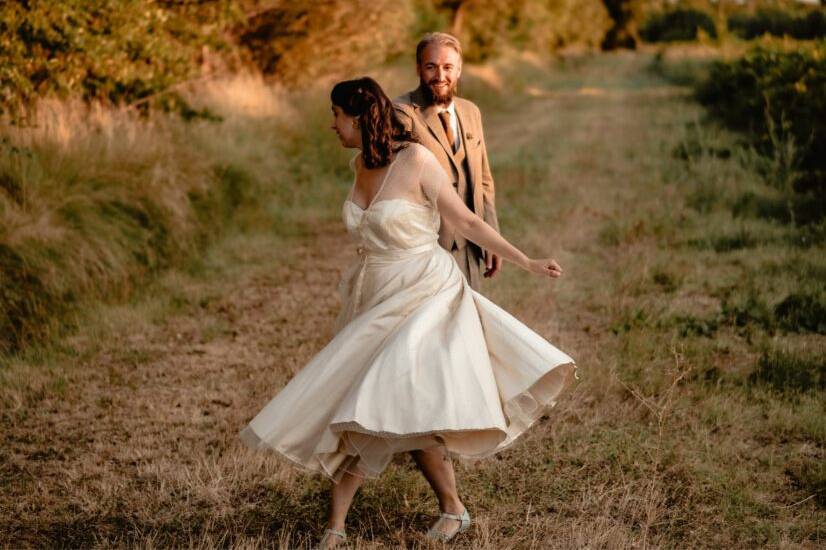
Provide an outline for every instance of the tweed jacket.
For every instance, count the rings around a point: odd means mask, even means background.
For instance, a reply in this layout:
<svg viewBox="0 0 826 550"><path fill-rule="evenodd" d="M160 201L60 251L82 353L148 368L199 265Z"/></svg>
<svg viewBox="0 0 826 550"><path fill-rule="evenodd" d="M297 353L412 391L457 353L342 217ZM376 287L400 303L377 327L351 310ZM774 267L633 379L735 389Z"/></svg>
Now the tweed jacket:
<svg viewBox="0 0 826 550"><path fill-rule="evenodd" d="M466 190L459 188L458 182L463 179L470 188L472 195L472 210L498 232L499 228L496 212L494 184L487 155L480 112L477 106L472 102L462 98L454 97L455 110L467 157L467 169L464 178L458 178L458 172L464 169L464 163L459 163L454 157L453 150L446 138L436 107L427 105L422 89L418 88L395 99L394 104L403 122L436 157L444 170L453 181L454 187L461 197L465 196ZM465 243L464 239L456 233L455 229L442 219L439 234L439 242L445 249L450 250L455 242Z"/></svg>

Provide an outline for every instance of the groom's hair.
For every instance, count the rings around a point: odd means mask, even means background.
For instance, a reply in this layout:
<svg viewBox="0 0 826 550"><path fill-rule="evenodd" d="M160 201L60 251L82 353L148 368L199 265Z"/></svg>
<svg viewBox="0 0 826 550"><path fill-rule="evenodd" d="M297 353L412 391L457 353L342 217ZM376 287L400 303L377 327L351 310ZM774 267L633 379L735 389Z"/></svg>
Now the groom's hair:
<svg viewBox="0 0 826 550"><path fill-rule="evenodd" d="M357 118L362 138L362 158L367 168L374 168L388 165L392 153L406 146L408 142L418 142L415 134L408 130L401 120L390 99L375 80L369 77L364 77L357 79L338 82L331 91L331 101L348 115Z"/></svg>
<svg viewBox="0 0 826 550"><path fill-rule="evenodd" d="M431 32L433 33L428 33L418 42L416 49L416 59L417 65L421 65L424 50L431 44L436 44L442 46L452 47L459 55L461 60L462 52L461 45L458 39L454 36L448 33L440 32Z"/></svg>

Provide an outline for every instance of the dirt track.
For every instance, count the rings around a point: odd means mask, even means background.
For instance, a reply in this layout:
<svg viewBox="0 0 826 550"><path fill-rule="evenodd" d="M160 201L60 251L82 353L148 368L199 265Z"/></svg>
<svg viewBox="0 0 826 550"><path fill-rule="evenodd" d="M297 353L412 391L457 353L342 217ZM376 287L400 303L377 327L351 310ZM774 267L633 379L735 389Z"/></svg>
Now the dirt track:
<svg viewBox="0 0 826 550"><path fill-rule="evenodd" d="M177 276L159 286L162 316L114 311L114 326L104 331L106 342L95 341L101 332L79 333L67 344L79 354L73 364L59 366L61 388L54 390L54 377L43 374L43 392L22 391L20 408L3 414L12 423L3 440L5 456L3 509L8 511L3 529L17 543L40 545L46 541L69 546L113 543L177 544L186 539L208 547L228 536L230 540L269 544L256 536L290 527L290 514L267 515L266 494L249 493L249 488L270 484L266 479L291 480L295 471L269 457L252 457L239 448L236 432L327 340L329 327L338 306L335 287L339 274L353 256L342 229L334 225L303 241L287 241L282 252L254 246L244 254L244 239L225 248L238 248L244 261L227 273L193 279ZM609 272L592 269L588 262L606 260L594 246L598 221L607 215L586 183L606 183L604 172L587 160L595 153L594 136L620 121L626 97L621 90L611 90L607 100L596 92L544 92L518 112L490 118L487 129L491 151L516 151L549 134L558 144L549 180L558 202L549 206L551 241L546 230L535 232L531 220L520 230L530 251L553 249L573 278L553 286L517 275L509 265L503 282L488 287L493 296L520 318L587 366L595 357L584 350L593 344L593 331L605 322L580 305L583 289ZM298 531L318 529L324 499L316 499L306 512L312 516L292 518ZM594 119L591 112L596 101L615 119ZM293 488L304 500L313 498L304 481ZM542 446L543 429L536 429L527 439ZM500 213L508 227L508 199L501 198ZM549 315L562 294L565 310ZM580 179L553 176L575 174Z"/></svg>

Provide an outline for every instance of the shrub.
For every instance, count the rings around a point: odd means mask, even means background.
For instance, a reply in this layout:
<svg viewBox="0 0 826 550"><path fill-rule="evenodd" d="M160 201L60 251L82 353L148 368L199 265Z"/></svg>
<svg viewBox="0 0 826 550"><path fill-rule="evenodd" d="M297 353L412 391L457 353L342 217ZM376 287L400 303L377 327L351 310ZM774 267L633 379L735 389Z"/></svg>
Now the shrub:
<svg viewBox="0 0 826 550"><path fill-rule="evenodd" d="M510 47L546 53L550 53L565 46L580 45L597 49L612 23L602 0L544 0L532 2L513 2L501 0L482 0L477 2L459 7L452 17L462 23L454 27L462 41L464 56L467 61L477 61L493 57Z"/></svg>
<svg viewBox="0 0 826 550"><path fill-rule="evenodd" d="M245 55L264 74L276 75L281 82L293 85L304 85L331 74L342 76L401 53L411 53L414 43L411 33L417 23L413 5L408 1L386 0L373 0L310 2L292 0L276 3L270 8L260 10L232 30Z"/></svg>
<svg viewBox="0 0 826 550"><path fill-rule="evenodd" d="M735 34L745 39L753 39L766 34L777 36L787 36L799 39L816 39L826 37L826 13L821 10L810 11L806 14L794 14L778 9L762 9L753 14L733 14L728 20L728 28Z"/></svg>
<svg viewBox="0 0 826 550"><path fill-rule="evenodd" d="M761 47L754 49L738 60L714 62L708 78L697 86L697 96L710 112L730 128L746 132L759 151L769 157L778 157L785 150L795 151L795 159L787 159L800 173L793 183L797 191L826 189L826 41L819 41L809 48L790 51Z"/></svg>
<svg viewBox="0 0 826 550"><path fill-rule="evenodd" d="M415 16L411 1L374 0L315 2L287 0L263 9L254 1L215 0L210 2L171 2L102 0L94 3L50 0L37 2L9 2L0 6L0 102L9 112L45 96L76 97L116 104L143 101L187 80L245 65L255 65L262 73L275 76L283 83L302 84L330 74L344 74L411 48ZM178 97L152 106L191 113Z"/></svg>
<svg viewBox="0 0 826 550"><path fill-rule="evenodd" d="M738 197L731 206L732 214L736 217L743 217L750 216L789 224L794 219L797 224L802 225L818 224L826 218L826 198L821 194L799 194L789 199L782 197L758 195L750 191Z"/></svg>
<svg viewBox="0 0 826 550"><path fill-rule="evenodd" d="M822 355L810 357L779 350L765 350L759 360L755 369L750 376L749 381L753 384L761 383L770 385L778 390L816 391L826 388L826 361Z"/></svg>
<svg viewBox="0 0 826 550"><path fill-rule="evenodd" d="M114 103L130 102L156 94L176 83L198 74L203 49L226 50L232 48L207 22L218 23L232 20L231 2L223 0L213 3L213 10L185 5L178 9L148 2L122 2L115 0L101 0L92 9L83 2L12 2L4 4L0 11L0 101L9 111L44 95L72 95Z"/></svg>
<svg viewBox="0 0 826 550"><path fill-rule="evenodd" d="M717 34L713 19L707 14L701 11L693 9L677 9L651 16L643 25L640 32L643 39L649 42L690 41L696 39L700 30L715 39Z"/></svg>
<svg viewBox="0 0 826 550"><path fill-rule="evenodd" d="M781 327L788 331L797 332L809 331L819 333L826 333L826 297L823 292L814 293L796 292L789 295L774 307L774 314Z"/></svg>
<svg viewBox="0 0 826 550"><path fill-rule="evenodd" d="M37 2L7 2L0 5L0 109L12 112L46 95L77 97L111 103L134 103L161 108L199 116L177 97L162 101L153 99L184 81L223 71L254 68L284 84L300 87L322 78L343 77L401 54L410 55L419 33L444 29L451 18L464 43L467 61L483 59L513 47L547 53L574 43L597 48L612 22L601 0L547 0L515 3L502 0L481 0L472 4L434 0L330 0L326 2L238 0L159 2L147 0L89 2L44 0Z"/></svg>
<svg viewBox="0 0 826 550"><path fill-rule="evenodd" d="M803 456L799 456L790 461L786 469L786 473L796 487L807 494L815 497L816 501L821 507L826 508L826 463L822 460L814 459Z"/></svg>
<svg viewBox="0 0 826 550"><path fill-rule="evenodd" d="M776 323L772 309L758 290L752 286L748 286L742 291L731 296L727 296L722 299L720 315L720 322L727 325L747 329L754 327L760 327L770 332L774 330Z"/></svg>

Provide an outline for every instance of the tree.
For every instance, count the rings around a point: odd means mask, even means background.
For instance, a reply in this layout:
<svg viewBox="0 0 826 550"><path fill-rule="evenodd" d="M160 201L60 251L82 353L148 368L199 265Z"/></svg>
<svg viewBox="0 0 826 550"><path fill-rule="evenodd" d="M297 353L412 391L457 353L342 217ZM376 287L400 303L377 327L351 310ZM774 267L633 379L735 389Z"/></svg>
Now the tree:
<svg viewBox="0 0 826 550"><path fill-rule="evenodd" d="M602 48L606 50L621 48L635 49L640 40L634 11L633 0L603 0L605 6L613 22L613 26L608 31L602 43Z"/></svg>

